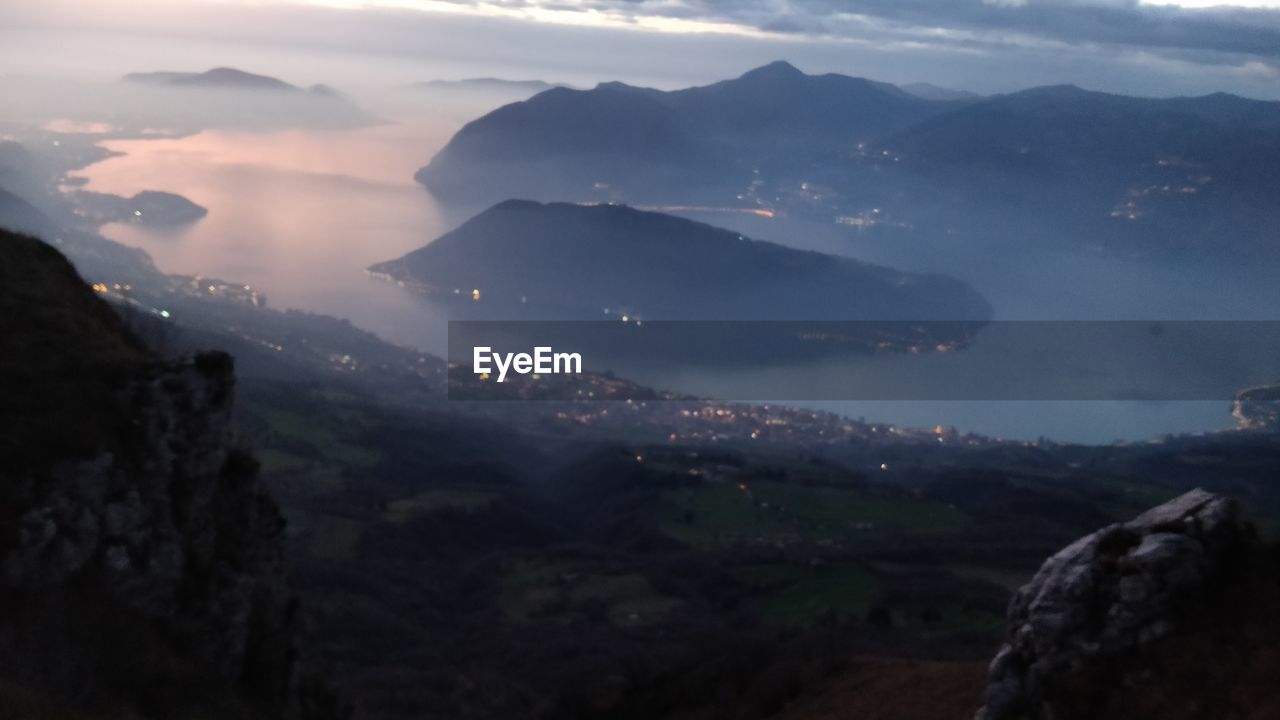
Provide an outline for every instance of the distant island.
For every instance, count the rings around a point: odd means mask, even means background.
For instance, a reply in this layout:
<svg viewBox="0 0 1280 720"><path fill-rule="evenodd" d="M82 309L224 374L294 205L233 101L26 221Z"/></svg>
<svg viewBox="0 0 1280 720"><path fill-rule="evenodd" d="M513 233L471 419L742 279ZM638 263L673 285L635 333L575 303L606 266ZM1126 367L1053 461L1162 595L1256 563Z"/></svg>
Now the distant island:
<svg viewBox="0 0 1280 720"><path fill-rule="evenodd" d="M185 224L199 220L208 214L208 210L180 195L159 191L142 191L129 198L115 195L82 191L77 191L76 196L82 210L89 216L100 222L127 222L152 227L167 227Z"/></svg>
<svg viewBox="0 0 1280 720"><path fill-rule="evenodd" d="M935 238L950 245L960 236L1015 246L1073 247L1131 256L1280 256L1271 228L1280 225L1280 104L1219 93L1200 97L1142 98L1095 92L1072 86L1041 87L1003 95L975 97L929 85L901 86L835 74L810 75L779 61L722 82L670 92L606 82L590 90L551 89L495 110L465 125L415 177L439 198L466 206L487 205L509 197L778 211L896 237Z"/></svg>
<svg viewBox="0 0 1280 720"><path fill-rule="evenodd" d="M628 314L646 319L843 320L868 319L897 320L986 320L992 310L978 293L957 279L908 274L847 259L748 239L734 232L677 217L615 205L591 206L511 200L494 206L422 248L399 259L371 266L368 270L438 297L455 298L469 307L492 308L494 316L507 316L512 308L536 308L557 319L607 319Z"/></svg>
<svg viewBox="0 0 1280 720"><path fill-rule="evenodd" d="M330 87L318 84L305 88L294 85L274 77L256 74L228 67L220 67L201 72L176 72L166 71L131 73L122 78L124 82L161 86L196 88L217 88L291 93L300 92L308 92L320 95L336 95L335 91Z"/></svg>
<svg viewBox="0 0 1280 720"><path fill-rule="evenodd" d="M362 109L336 89L324 84L315 84L305 87L292 84L278 78L228 67L219 67L201 72L178 72L168 71L132 73L123 76L122 82L136 88L143 97L138 107L149 117L156 112L150 123L190 130L207 127L247 127L257 129L293 127L352 128L378 123L378 119Z"/></svg>

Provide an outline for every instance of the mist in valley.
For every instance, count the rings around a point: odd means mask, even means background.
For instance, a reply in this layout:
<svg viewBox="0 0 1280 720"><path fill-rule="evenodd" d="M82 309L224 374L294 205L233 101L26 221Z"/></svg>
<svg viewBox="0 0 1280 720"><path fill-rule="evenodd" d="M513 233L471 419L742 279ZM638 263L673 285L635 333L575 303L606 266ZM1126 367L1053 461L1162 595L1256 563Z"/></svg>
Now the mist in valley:
<svg viewBox="0 0 1280 720"><path fill-rule="evenodd" d="M1274 715L1279 487L1280 284L1275 229L1280 221L1280 8L1123 2L420 2L19 0L0 6L0 260L0 707L21 718L178 717L316 720L774 720L1074 717L1261 720ZM474 349L524 352L545 344L584 355L583 371L482 373Z"/></svg>

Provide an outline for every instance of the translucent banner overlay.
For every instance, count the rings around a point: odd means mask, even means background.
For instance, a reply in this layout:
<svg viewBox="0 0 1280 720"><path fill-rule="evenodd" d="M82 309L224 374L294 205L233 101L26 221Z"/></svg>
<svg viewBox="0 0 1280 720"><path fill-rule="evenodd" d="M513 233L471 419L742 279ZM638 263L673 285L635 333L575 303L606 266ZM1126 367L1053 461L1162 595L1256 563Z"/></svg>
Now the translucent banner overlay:
<svg viewBox="0 0 1280 720"><path fill-rule="evenodd" d="M841 400L1229 400L1242 389L1280 383L1280 321L1165 321L835 322L787 322L637 321L629 319L596 322L462 321L449 323L450 398L459 400L650 399L689 397L766 401ZM489 373L476 373L477 359Z"/></svg>

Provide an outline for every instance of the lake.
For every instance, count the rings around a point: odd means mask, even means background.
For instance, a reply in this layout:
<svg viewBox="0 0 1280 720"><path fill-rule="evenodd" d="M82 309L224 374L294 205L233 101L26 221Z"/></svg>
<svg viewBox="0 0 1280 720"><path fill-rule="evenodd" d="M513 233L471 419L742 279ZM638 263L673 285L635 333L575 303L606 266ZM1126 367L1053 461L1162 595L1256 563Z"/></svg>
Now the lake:
<svg viewBox="0 0 1280 720"><path fill-rule="evenodd" d="M346 131L289 130L265 132L204 131L187 137L104 141L117 155L81 170L88 190L130 196L145 189L178 193L210 210L206 218L183 228L151 229L129 224L104 225L103 235L147 251L165 272L203 275L254 285L278 309L293 308L342 317L390 341L443 355L447 349L446 316L439 307L394 285L369 278L363 268L420 247L466 219L438 203L411 178L477 108L401 112L384 125ZM878 245L846 230L814 224L720 215L696 218L785 244L850 255L911 270L948 271L961 276L990 297L1002 318L1144 319L1261 318L1280 311L1275 286L1268 279L1206 273L1189 285L1177 270L1076 256L1037 263L932 252L919 247ZM1193 432L1231 427L1228 402L1150 402L834 401L801 403L883 422L933 427L936 423L1009 438L1033 439L1042 436L1085 442L1144 439L1162 433ZM751 377L730 384L709 382L671 389L749 397Z"/></svg>

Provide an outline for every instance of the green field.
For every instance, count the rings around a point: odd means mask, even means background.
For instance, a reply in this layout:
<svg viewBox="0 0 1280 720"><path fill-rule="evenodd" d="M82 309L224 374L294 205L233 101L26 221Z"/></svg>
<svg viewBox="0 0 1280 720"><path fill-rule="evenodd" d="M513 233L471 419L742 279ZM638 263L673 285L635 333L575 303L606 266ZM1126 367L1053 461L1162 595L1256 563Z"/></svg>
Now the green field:
<svg viewBox="0 0 1280 720"><path fill-rule="evenodd" d="M771 621L791 625L809 625L828 616L862 619L878 595L879 584L875 576L860 566L850 563L826 564L813 567L781 563L742 566L734 572L736 578L761 592L756 602L762 614Z"/></svg>
<svg viewBox="0 0 1280 720"><path fill-rule="evenodd" d="M383 459L381 453L366 446L343 441L335 431L321 423L317 418L289 410L271 407L257 407L257 415L268 423L272 431L280 436L285 443L301 445L305 449L344 465L363 468L373 468ZM333 418L325 418L325 423L333 422ZM351 427L344 427L349 432Z"/></svg>
<svg viewBox="0 0 1280 720"><path fill-rule="evenodd" d="M710 546L736 543L793 544L798 542L855 543L861 537L879 537L892 533L941 534L961 530L970 520L960 511L942 504L901 496L874 495L858 488L798 484L766 481L745 485L729 482L708 482L666 493L659 519L659 527L671 537L695 546Z"/></svg>
<svg viewBox="0 0 1280 720"><path fill-rule="evenodd" d="M393 523L401 523L431 512L447 509L474 510L483 508L501 495L491 490L460 488L437 488L424 491L411 497L399 499L389 503L383 515L384 519Z"/></svg>
<svg viewBox="0 0 1280 720"><path fill-rule="evenodd" d="M580 616L596 614L616 626L642 625L658 621L681 606L680 599L658 593L642 574L634 572L605 572L575 561L532 557L512 562L501 577L500 605L506 618L515 622L541 622L568 623Z"/></svg>
<svg viewBox="0 0 1280 720"><path fill-rule="evenodd" d="M354 560L356 545L368 524L353 519L318 513L290 513L291 541L307 554L327 560Z"/></svg>

